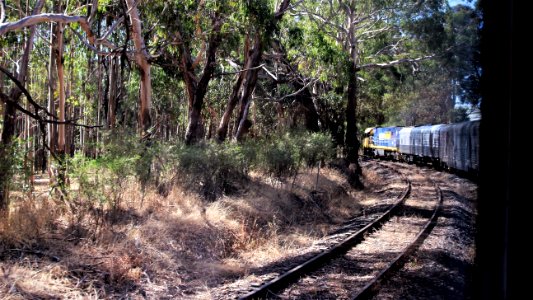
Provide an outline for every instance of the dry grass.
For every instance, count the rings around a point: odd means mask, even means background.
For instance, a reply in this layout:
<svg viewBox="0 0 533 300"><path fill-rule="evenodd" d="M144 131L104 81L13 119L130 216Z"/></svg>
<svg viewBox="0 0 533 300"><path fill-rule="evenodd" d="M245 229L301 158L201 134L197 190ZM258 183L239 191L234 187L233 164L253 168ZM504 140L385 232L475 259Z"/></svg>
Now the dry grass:
<svg viewBox="0 0 533 300"><path fill-rule="evenodd" d="M247 274L248 270L280 260L319 239L337 225L354 215L358 211L357 195L352 192L341 175L336 170L322 169L317 183L316 169L305 171L286 182L275 182L258 174L252 174L252 179L236 194L208 203L174 186L167 197L162 197L154 190L142 194L138 185L130 180L121 192L121 204L114 209L103 204L79 200L79 209L74 212L60 207L46 192L34 199L21 197L13 201L13 207L9 219L0 221L0 295L6 299L45 298L134 298L144 296L150 298L183 297L207 290L222 283Z"/></svg>

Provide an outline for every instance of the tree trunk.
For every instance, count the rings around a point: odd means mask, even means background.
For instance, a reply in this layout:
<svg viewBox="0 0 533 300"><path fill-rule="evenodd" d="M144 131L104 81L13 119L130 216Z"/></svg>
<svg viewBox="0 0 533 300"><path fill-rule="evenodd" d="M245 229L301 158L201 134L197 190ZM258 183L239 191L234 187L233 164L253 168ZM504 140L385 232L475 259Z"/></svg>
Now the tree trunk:
<svg viewBox="0 0 533 300"><path fill-rule="evenodd" d="M247 127L249 128L250 126L244 126L246 120L248 115L248 109L250 105L250 98L255 88L257 82L259 69L256 67L258 67L262 57L262 49L263 47L261 37L258 33L255 38L253 52L249 57L250 61L250 68L254 68L247 71L245 80L242 85L242 90L239 101L240 105L240 109L237 121L239 125L235 133L235 140L240 140L243 136L243 130Z"/></svg>
<svg viewBox="0 0 533 300"><path fill-rule="evenodd" d="M302 105L305 111L305 125L306 129L313 132L317 132L320 130L319 123L319 116L314 104L312 95L308 88L305 88L300 94L296 95L296 101ZM297 81L293 81L293 85L296 90L303 89L304 85Z"/></svg>
<svg viewBox="0 0 533 300"><path fill-rule="evenodd" d="M189 116L185 139L185 144L193 144L202 136L201 131L202 127L200 123L201 121L201 111L204 99L207 92L208 85L215 70L216 66L216 51L221 41L220 30L223 23L216 17L213 20L213 28L210 35L208 48L206 54L206 63L203 70L202 76L196 85L196 78L194 75L194 68L190 58L190 51L183 46L182 47L182 63L181 65L184 75L189 97Z"/></svg>
<svg viewBox="0 0 533 300"><path fill-rule="evenodd" d="M130 21L132 29L132 37L135 47L135 56L136 62L139 68L141 85L140 83L140 97L139 122L141 135L144 135L151 125L151 118L150 114L152 89L151 82L151 66L148 60L149 55L146 50L144 39L142 34L141 23L138 10L136 6L135 0L125 0L128 8Z"/></svg>
<svg viewBox="0 0 533 300"><path fill-rule="evenodd" d="M346 130L345 143L347 155L347 158L350 163L358 163L358 156L359 142L357 138L356 116L357 98L357 90L356 73L354 64L350 61L349 76L349 80L347 100L346 113Z"/></svg>
<svg viewBox="0 0 533 300"><path fill-rule="evenodd" d="M117 68L118 64L118 58L114 57L110 59L108 67L109 80L108 97L108 111L107 118L109 128L114 128L116 123L117 91L117 80L118 72Z"/></svg>
<svg viewBox="0 0 533 300"><path fill-rule="evenodd" d="M97 90L96 101L97 101L96 124L102 126L102 103L104 102L103 85L104 78L103 75L103 64L104 58L98 55L96 62ZM95 128L95 136L96 144L94 147L94 158L98 158L100 149L101 133L99 128ZM98 33L100 36L101 26L101 22L98 22ZM100 47L98 45L98 50Z"/></svg>
<svg viewBox="0 0 533 300"><path fill-rule="evenodd" d="M66 107L65 102L66 97L65 92L64 67L63 63L64 41L63 37L64 31L64 25L60 23L58 25L57 45L58 49L56 59L56 63L58 83L59 107L58 119L61 123L65 121L65 111ZM59 196L63 201L66 194L66 189L67 179L65 158L66 144L66 124L58 124L57 145L57 155L58 159L57 164L57 182L61 192Z"/></svg>
<svg viewBox="0 0 533 300"><path fill-rule="evenodd" d="M13 155L12 146L12 141L15 131L15 121L16 111L15 106L7 102L4 109L4 115L2 136L0 148L0 216L8 213L9 201L9 183L12 165L12 159Z"/></svg>
<svg viewBox="0 0 533 300"><path fill-rule="evenodd" d="M357 100L357 55L358 57L357 41L354 22L355 18L355 9L353 3L350 4L353 4L346 7L349 18L349 26L348 35L350 48L349 50L350 58L348 61L348 79L349 77L346 110L346 133L345 137L346 157L349 164L349 178L350 184L356 188L361 189L364 187L360 178L361 170L358 160L358 156L359 142L357 136L357 122L356 118Z"/></svg>
<svg viewBox="0 0 533 300"><path fill-rule="evenodd" d="M222 119L217 130L217 138L219 142L226 140L229 122L233 111L238 100L240 104L240 111L235 123L239 125L234 127L234 139L238 141L242 138L245 132L252 126L250 120L246 121L250 104L250 97L256 85L259 71L258 67L262 57L262 51L263 45L261 35L257 32L254 42L254 48L250 50L252 52L247 57L247 62L245 65L245 74L241 74L235 84ZM290 0L283 0L274 16L274 23L279 22L283 16L290 3Z"/></svg>
<svg viewBox="0 0 533 300"><path fill-rule="evenodd" d="M0 213L8 213L9 199L8 200L9 187L8 182L10 178L9 174L11 173L12 161L11 163L12 155L11 150L13 137L15 133L16 110L14 105L9 102L5 104L2 136L0 148ZM29 63L29 59L33 46L35 33L36 29L35 26L31 26L21 62L19 72L17 76L18 81L23 85L25 85L27 80L27 74ZM11 89L8 98L17 104L22 93L22 92L17 86ZM32 13L34 15L40 12L44 4L44 0L39 0L36 5Z"/></svg>
<svg viewBox="0 0 533 300"><path fill-rule="evenodd" d="M251 121L247 119L248 114L251 103L251 100L248 100L244 108L242 113L242 117L237 128L237 130L235 136L235 141L241 141L246 133L248 133L249 130L252 125Z"/></svg>
<svg viewBox="0 0 533 300"><path fill-rule="evenodd" d="M57 39L59 35L58 25L54 23L51 23L50 28L50 42L49 57L48 80L48 110L51 114L56 115L55 95L56 83L56 58L58 54L58 48ZM48 127L48 144L50 153L49 157L51 158L53 154L55 154L57 150L57 125L49 122ZM50 179L53 179L53 173L51 167L52 159L49 159L49 173ZM54 10L58 10L57 6Z"/></svg>
<svg viewBox="0 0 533 300"><path fill-rule="evenodd" d="M60 122L65 122L65 94L64 77L63 54L63 40L64 26L60 23L58 26L58 34L57 38L58 52L56 58L57 75L58 80L59 110L58 118ZM57 139L58 153L62 155L65 151L65 124L58 124L58 137Z"/></svg>
<svg viewBox="0 0 533 300"><path fill-rule="evenodd" d="M294 96L295 100L303 106L305 110L305 123L306 129L313 132L317 132L320 130L319 123L320 118L317 109L314 104L312 95L308 88L305 88L302 92ZM300 77L300 75L297 71L297 66L292 65L288 58L285 50L279 41L273 41L272 45L279 54L281 55L283 63L287 65L290 71L296 73L297 77ZM304 84L303 84L296 80L293 80L292 83L294 89L298 91L304 88Z"/></svg>
<svg viewBox="0 0 533 300"><path fill-rule="evenodd" d="M234 109L238 102L239 98L239 94L243 80L245 76L246 72L240 72L236 82L235 83L227 105L219 125L217 129L216 136L218 142L222 142L226 139L228 130L229 123Z"/></svg>
<svg viewBox="0 0 533 300"><path fill-rule="evenodd" d="M258 33L254 41L254 47L246 52L246 62L244 66L245 71L241 72L237 80L234 85L232 93L229 98L227 107L221 120L217 132L217 137L218 141L222 142L227 138L228 125L234 109L238 102L242 105L236 122L240 125L244 111L249 98L256 84L259 69L257 69L261 60L262 54L262 45L261 38ZM239 125L235 129L235 136L237 135Z"/></svg>

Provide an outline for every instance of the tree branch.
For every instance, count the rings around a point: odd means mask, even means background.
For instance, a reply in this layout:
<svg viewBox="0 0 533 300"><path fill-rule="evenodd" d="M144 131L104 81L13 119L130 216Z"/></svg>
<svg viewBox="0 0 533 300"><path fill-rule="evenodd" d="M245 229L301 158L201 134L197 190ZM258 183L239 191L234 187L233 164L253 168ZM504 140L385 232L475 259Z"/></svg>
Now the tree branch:
<svg viewBox="0 0 533 300"><path fill-rule="evenodd" d="M35 114L25 109L16 102L11 99L6 95L0 91L0 100L5 103L9 103L13 105L16 109L20 111L34 119L40 122L57 124L61 124L77 126L88 128L92 128L103 127L100 125L96 125L94 126L75 123L75 120L56 121L58 118L36 102L28 91L16 77L7 70L0 65L0 71L3 73L15 83L19 89L23 92L27 99L34 108L35 110ZM39 114L40 109L48 116L56 120L43 119Z"/></svg>
<svg viewBox="0 0 533 300"><path fill-rule="evenodd" d="M249 68L236 71L232 72L226 72L214 74L211 76L212 78L221 76L230 75L238 74L245 71L258 69L263 67L266 64L261 64L261 65L254 67Z"/></svg>
<svg viewBox="0 0 533 300"><path fill-rule="evenodd" d="M5 0L0 0L0 24L4 23L6 16L6 12L5 14L6 8Z"/></svg>
<svg viewBox="0 0 533 300"><path fill-rule="evenodd" d="M284 96L280 98L275 100L275 102L280 102L287 98L295 96L299 94L309 87L309 86L319 80L317 79L313 79L303 86L302 88L295 92Z"/></svg>
<svg viewBox="0 0 533 300"><path fill-rule="evenodd" d="M72 29L71 30L79 39L85 46L94 52L98 55L112 55L110 54L116 55L120 55L120 47L116 47L115 45L105 43L107 44L105 45L113 50L111 52L107 52L99 50L94 46L87 42L81 35L81 34L69 26L68 28Z"/></svg>
<svg viewBox="0 0 533 300"><path fill-rule="evenodd" d="M81 127L88 128L96 128L103 127L103 125L88 125L76 123L75 122L76 119L72 119L63 121L52 120L48 119L44 119L37 114L25 109L21 105L16 102L12 100L5 94L0 91L0 101L13 105L16 109L41 123L63 124L68 125ZM44 111L49 115L51 115L48 111Z"/></svg>
<svg viewBox="0 0 533 300"><path fill-rule="evenodd" d="M93 21L97 11L98 5L98 0L92 0L92 3L90 4L91 8L90 10L90 14L88 18L88 22L90 25Z"/></svg>
<svg viewBox="0 0 533 300"><path fill-rule="evenodd" d="M95 44L95 39L94 35L91 30L86 18L82 16L71 16L63 14L47 13L44 14L34 15L23 18L15 22L10 22L4 23L0 25L0 37L10 31L20 30L23 28L32 26L40 23L49 22L56 22L68 24L71 23L79 23L82 28L86 33L91 44Z"/></svg>
<svg viewBox="0 0 533 300"><path fill-rule="evenodd" d="M437 55L433 54L429 54L431 55L428 55L416 58L405 58L392 61L384 63L370 63L361 65L357 67L357 71L364 69L375 68L385 68L404 63L412 63L431 59L435 57Z"/></svg>
<svg viewBox="0 0 533 300"><path fill-rule="evenodd" d="M278 80L278 78L271 72L265 67L264 68L264 63L262 69L273 79L277 82Z"/></svg>
<svg viewBox="0 0 533 300"><path fill-rule="evenodd" d="M118 25L124 21L124 16L121 17L113 23L109 29L102 37L97 39L97 41L101 41L106 40L109 35L115 30Z"/></svg>
<svg viewBox="0 0 533 300"><path fill-rule="evenodd" d="M275 14L275 16L274 16L276 20L280 20L283 16L285 12L289 9L290 0L283 0L283 1L280 5L280 6L278 10ZM301 0L300 2L302 2Z"/></svg>
<svg viewBox="0 0 533 300"><path fill-rule="evenodd" d="M57 117L48 112L46 109L41 106L36 102L35 102L30 94L21 82L12 74L6 69L4 67L0 66L0 71L6 75L7 77L11 79L22 92L26 97L30 103L31 104L33 105L35 109L37 114L39 110L43 110L44 111L50 116L56 119L57 119Z"/></svg>

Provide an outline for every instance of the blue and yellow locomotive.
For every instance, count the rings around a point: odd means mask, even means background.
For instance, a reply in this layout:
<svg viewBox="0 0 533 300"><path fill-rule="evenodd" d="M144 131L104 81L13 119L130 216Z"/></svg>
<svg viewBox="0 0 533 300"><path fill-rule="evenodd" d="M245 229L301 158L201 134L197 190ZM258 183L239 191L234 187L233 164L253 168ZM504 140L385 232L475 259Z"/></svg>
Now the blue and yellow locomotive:
<svg viewBox="0 0 533 300"><path fill-rule="evenodd" d="M372 127L365 130L362 146L364 154L368 156L389 158L418 163L429 163L438 168L457 170L476 174L479 169L479 121L469 121L461 123L432 125L411 127Z"/></svg>

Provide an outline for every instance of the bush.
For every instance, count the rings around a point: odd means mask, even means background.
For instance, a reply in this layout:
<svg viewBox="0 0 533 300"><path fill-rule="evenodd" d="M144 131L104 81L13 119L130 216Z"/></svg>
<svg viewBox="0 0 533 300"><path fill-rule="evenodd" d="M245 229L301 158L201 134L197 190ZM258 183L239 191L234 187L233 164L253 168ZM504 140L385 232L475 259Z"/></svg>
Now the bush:
<svg viewBox="0 0 533 300"><path fill-rule="evenodd" d="M271 139L263 142L263 145L259 149L258 162L257 164L262 171L271 176L281 179L295 175L304 164L307 166L314 166L319 162L333 156L334 152L332 139L328 134L320 133L311 133L303 131L294 131Z"/></svg>
<svg viewBox="0 0 533 300"><path fill-rule="evenodd" d="M118 208L122 199L128 180L135 178L141 179L143 175L137 173L143 169L144 165L142 154L142 144L138 142L133 133L122 132L118 132L108 137L105 145L105 149L99 158L95 159L90 159L79 153L69 160L69 174L78 181L79 187L77 192L72 191L70 198L77 200L76 206L85 205L90 207L95 204L109 204L112 209Z"/></svg>
<svg viewBox="0 0 533 300"><path fill-rule="evenodd" d="M298 142L300 147L301 159L309 166L315 166L320 162L329 159L333 157L335 153L333 141L329 134L321 133L310 133L309 132L299 135L301 140Z"/></svg>
<svg viewBox="0 0 533 300"><path fill-rule="evenodd" d="M80 186L80 196L100 202L109 202L114 208L120 203L127 178L134 178L140 182L143 192L148 185L153 185L161 195L168 196L173 183L177 182L186 190L197 193L207 200L212 201L221 196L232 192L237 189L237 185L247 178L249 170L256 170L281 180L290 176L294 176L302 166L313 166L333 155L332 139L328 134L299 131L276 136L268 139L250 140L237 144L228 142L222 144L206 143L190 146L181 143L175 144L152 142L139 142L137 137L133 134L122 133L109 137L105 151L99 159L89 160L78 154L72 161L72 171L78 179Z"/></svg>
<svg viewBox="0 0 533 300"><path fill-rule="evenodd" d="M30 182L30 178L32 174L32 168L31 170L32 163L29 159L28 155L30 150L26 146L26 141L16 137L9 146L0 145L0 155L3 155L0 159L0 176L2 183L8 186L9 190L14 189L20 190L27 193L31 187Z"/></svg>
<svg viewBox="0 0 533 300"><path fill-rule="evenodd" d="M178 163L177 171L178 175L178 181L185 189L194 191L200 193L206 200L214 200L218 197L234 190L234 184L241 181L246 177L247 167L249 163L246 152L240 147L227 144L220 145L212 143L208 143L203 145L187 146L183 145L179 148L177 157Z"/></svg>
<svg viewBox="0 0 533 300"><path fill-rule="evenodd" d="M258 161L258 165L259 169L268 175L281 180L292 175L296 174L297 170L298 170L299 152L288 134L267 141L266 140L260 149L257 157Z"/></svg>

